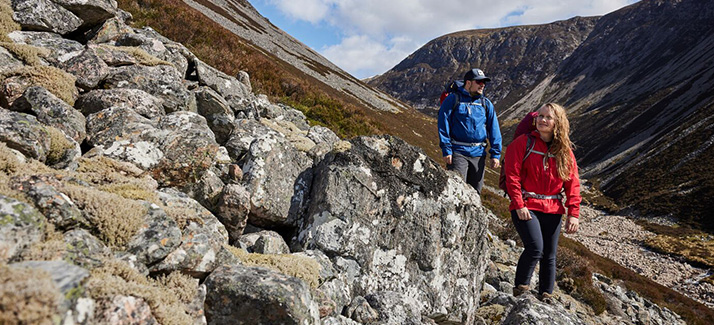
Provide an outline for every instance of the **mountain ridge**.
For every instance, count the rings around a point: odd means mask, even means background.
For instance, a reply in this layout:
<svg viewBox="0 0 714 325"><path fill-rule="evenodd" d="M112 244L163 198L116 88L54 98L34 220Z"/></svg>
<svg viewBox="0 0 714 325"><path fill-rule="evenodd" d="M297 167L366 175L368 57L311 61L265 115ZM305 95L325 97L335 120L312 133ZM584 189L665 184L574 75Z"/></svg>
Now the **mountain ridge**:
<svg viewBox="0 0 714 325"><path fill-rule="evenodd" d="M705 208L707 200L711 200L714 187L708 168L702 162L714 156L708 135L711 124L699 123L712 109L714 82L714 36L710 27L714 11L701 1L691 0L671 1L641 1L600 17L582 18L584 28L577 30L565 27L562 34L550 34L549 42L570 46L553 47L555 61L546 61L541 65L522 60L506 66L498 65L499 56L493 44L483 43L465 53L454 45L487 35L495 39L499 30L463 32L440 37L420 49L388 72L369 81L374 85L407 102L418 105L425 101L435 102L441 89L430 77L434 74L440 82L459 77L452 62L470 62L460 66L463 72L467 66L481 67L494 81L486 87L487 94L495 103L505 134L513 131L514 124L526 113L549 101L555 101L565 105L570 115L572 138L577 146L576 155L584 177L591 179L622 208L643 215L671 215L683 222L714 231L714 213ZM396 86L404 71L413 71L409 78L429 81L409 91L404 91ZM671 174L662 170L664 160L688 172ZM445 66L428 71L423 67L441 61ZM689 134L694 138L673 137L679 139L677 144L670 143L672 135ZM575 24L578 18L553 24ZM433 51L434 43L443 47L440 52ZM535 62L549 57L536 54ZM653 196L651 183L659 185ZM668 147L668 151L657 151L661 147ZM640 177L644 173L652 179ZM517 82L530 76L525 82ZM470 57L482 59L465 60ZM510 46L517 51L519 46Z"/></svg>

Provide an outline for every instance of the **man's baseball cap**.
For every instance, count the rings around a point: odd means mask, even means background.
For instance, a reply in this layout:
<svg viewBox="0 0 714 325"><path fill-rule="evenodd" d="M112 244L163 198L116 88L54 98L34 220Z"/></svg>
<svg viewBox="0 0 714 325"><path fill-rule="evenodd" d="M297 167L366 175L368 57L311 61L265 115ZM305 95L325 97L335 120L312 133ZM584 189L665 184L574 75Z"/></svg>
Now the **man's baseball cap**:
<svg viewBox="0 0 714 325"><path fill-rule="evenodd" d="M475 80L487 82L490 82L491 80L490 78L486 77L483 71L477 68L473 68L475 69L472 69L467 72L466 73L464 77L464 81L471 80Z"/></svg>

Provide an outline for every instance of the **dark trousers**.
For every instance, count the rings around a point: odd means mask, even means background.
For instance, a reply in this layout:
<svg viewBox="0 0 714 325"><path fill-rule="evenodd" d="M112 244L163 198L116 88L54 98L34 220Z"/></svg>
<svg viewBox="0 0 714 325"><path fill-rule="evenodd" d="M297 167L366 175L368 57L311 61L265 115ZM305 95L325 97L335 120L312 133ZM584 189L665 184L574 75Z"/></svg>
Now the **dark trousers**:
<svg viewBox="0 0 714 325"><path fill-rule="evenodd" d="M531 277L534 271L536 264L540 261L539 280L539 293L552 293L554 285L556 272L556 257L558 241L560 232L562 215L558 214L549 214L538 211L529 210L532 218L533 219L525 221L519 219L514 209L511 212L513 222L525 248L519 259L516 271L515 280L515 285L529 285Z"/></svg>
<svg viewBox="0 0 714 325"><path fill-rule="evenodd" d="M480 194L483 186L484 178L486 156L476 157L467 157L457 153L452 153L452 164L448 165L446 169L455 171L460 174L463 179L475 189Z"/></svg>

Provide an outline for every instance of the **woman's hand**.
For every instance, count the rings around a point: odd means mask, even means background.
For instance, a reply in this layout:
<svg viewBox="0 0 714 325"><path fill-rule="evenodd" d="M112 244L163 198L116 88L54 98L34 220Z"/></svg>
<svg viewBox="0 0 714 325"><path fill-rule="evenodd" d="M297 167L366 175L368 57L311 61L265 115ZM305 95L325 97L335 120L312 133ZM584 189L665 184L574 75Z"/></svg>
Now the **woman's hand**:
<svg viewBox="0 0 714 325"><path fill-rule="evenodd" d="M531 220L532 218L529 211L526 207L522 207L524 208L517 209L516 212L519 219L524 221Z"/></svg>
<svg viewBox="0 0 714 325"><path fill-rule="evenodd" d="M567 216L565 227L566 233L576 233L579 227L579 219L575 217L571 216Z"/></svg>

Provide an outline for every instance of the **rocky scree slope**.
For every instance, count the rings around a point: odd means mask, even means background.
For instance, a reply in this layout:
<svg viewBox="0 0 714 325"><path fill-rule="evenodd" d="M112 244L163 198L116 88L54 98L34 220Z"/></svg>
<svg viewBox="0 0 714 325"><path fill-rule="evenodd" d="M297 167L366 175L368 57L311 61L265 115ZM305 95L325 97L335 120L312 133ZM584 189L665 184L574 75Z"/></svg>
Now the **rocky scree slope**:
<svg viewBox="0 0 714 325"><path fill-rule="evenodd" d="M510 34L510 38L498 38L514 29L480 30L444 36L428 44L392 70L370 82L399 98L416 103L420 97L435 101L441 89L435 86L451 78L441 78L412 92L403 92L395 86L395 81L407 75L411 80L434 80L434 76L460 77L453 67L479 66L496 80L487 87L487 95L494 100L506 135L513 131L512 126L527 112L536 109L545 102L552 101L564 104L568 109L571 121L572 137L578 147L576 153L583 176L599 181L602 190L621 207L647 215L667 215L714 230L712 214L706 207L714 194L714 185L707 163L713 156L711 114L714 103L713 33L711 27L714 10L701 1L691 0L642 1L599 18L578 18L537 27L551 32L538 37L526 33ZM530 48L513 46L513 44L539 41L543 44L559 44L568 46ZM468 42L473 39L493 40L457 48L450 45ZM557 26L569 26L556 32ZM440 43L444 49L435 50ZM507 47L509 52L498 51Z"/></svg>
<svg viewBox="0 0 714 325"><path fill-rule="evenodd" d="M252 94L248 75L229 76L203 63L184 47L147 28L137 29L126 26L127 14L108 1L89 1L81 5L39 0L0 1L1 38L0 49L0 99L0 319L1 323L98 323L185 324L284 323L317 324L392 323L431 324L441 322L474 324L503 319L506 325L536 319L556 319L562 323L608 323L610 319L653 319L659 323L680 322L678 316L612 284L600 285L625 310L619 315L595 316L589 308L565 296L568 306L548 306L528 296L513 300L510 293L517 249L488 235L487 223L495 217L481 206L479 195L454 174L446 172L416 148L390 136L360 137L345 143L326 127L310 126L298 111ZM79 14L105 10L102 18L90 23Z"/></svg>

